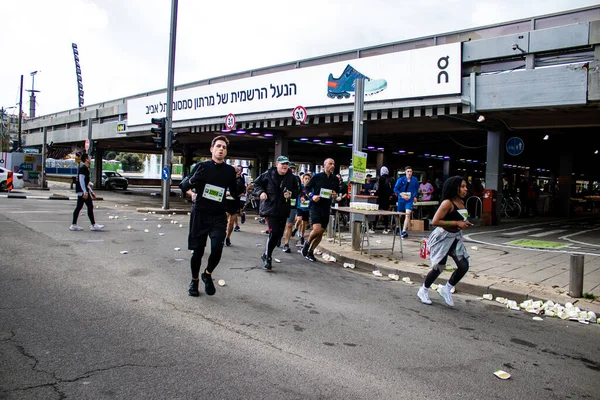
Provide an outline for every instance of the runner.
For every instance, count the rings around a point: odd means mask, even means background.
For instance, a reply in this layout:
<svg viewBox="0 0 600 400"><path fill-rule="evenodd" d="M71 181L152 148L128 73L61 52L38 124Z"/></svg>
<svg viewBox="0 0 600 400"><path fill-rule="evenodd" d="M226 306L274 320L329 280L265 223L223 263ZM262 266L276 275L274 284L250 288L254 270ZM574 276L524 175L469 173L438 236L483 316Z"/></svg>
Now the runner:
<svg viewBox="0 0 600 400"><path fill-rule="evenodd" d="M442 192L442 202L433 218L432 224L437 227L430 235L427 243L430 253L432 269L428 274L417 295L423 304L431 304L428 293L428 289L446 267L446 263L449 255L455 262L457 267L446 284L441 287L440 294L449 306L454 306L451 290L464 276L469 268L469 256L463 242L462 230L468 228L473 225L467 220L468 214L463 200L467 194L467 184L463 177L455 176L445 182Z"/></svg>
<svg viewBox="0 0 600 400"><path fill-rule="evenodd" d="M312 224L312 230L308 240L305 243L302 249L302 255L311 262L315 262L314 252L321 240L324 232L328 225L332 198L336 197L339 190L339 180L333 173L335 169L335 161L331 158L327 158L324 162L324 171L314 175L305 187L305 189L311 199L309 207L310 221Z"/></svg>
<svg viewBox="0 0 600 400"><path fill-rule="evenodd" d="M188 238L188 248L193 251L191 262L191 269L192 279L189 286L188 295L193 296L199 296L199 277L204 282L206 295L214 295L216 291L212 278L212 273L220 261L226 234L227 221L226 212L226 198L229 194L232 198L238 198L235 168L225 163L229 141L225 136L221 135L213 138L210 149L213 159L200 163L195 169L194 175L190 178L188 186L182 188L192 199L193 204L190 219L190 228ZM201 262L208 237L211 239L211 251L205 271L200 275ZM229 188L230 192L225 191Z"/></svg>
<svg viewBox="0 0 600 400"><path fill-rule="evenodd" d="M296 233L296 229L292 229L296 221L298 211L297 202L297 197L290 198L290 213L286 222L286 226L284 236L285 242L282 250L286 253L290 253L291 251L289 244L291 237ZM289 168L294 176L296 180L296 194L300 191L301 184L300 179L296 174L296 164L292 162L289 164Z"/></svg>

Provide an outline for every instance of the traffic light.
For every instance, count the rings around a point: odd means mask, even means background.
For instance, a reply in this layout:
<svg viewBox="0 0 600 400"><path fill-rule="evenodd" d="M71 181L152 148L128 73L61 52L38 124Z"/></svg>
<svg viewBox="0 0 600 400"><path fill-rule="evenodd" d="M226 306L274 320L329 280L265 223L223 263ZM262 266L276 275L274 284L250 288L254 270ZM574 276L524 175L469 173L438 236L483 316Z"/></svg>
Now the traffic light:
<svg viewBox="0 0 600 400"><path fill-rule="evenodd" d="M154 125L157 125L157 127L151 127L151 132L156 136L153 136L153 140L157 148L164 148L165 138L166 118L152 118L150 122Z"/></svg>
<svg viewBox="0 0 600 400"><path fill-rule="evenodd" d="M173 131L171 131L170 134L170 147L172 148L176 146L179 142L177 138L178 133Z"/></svg>

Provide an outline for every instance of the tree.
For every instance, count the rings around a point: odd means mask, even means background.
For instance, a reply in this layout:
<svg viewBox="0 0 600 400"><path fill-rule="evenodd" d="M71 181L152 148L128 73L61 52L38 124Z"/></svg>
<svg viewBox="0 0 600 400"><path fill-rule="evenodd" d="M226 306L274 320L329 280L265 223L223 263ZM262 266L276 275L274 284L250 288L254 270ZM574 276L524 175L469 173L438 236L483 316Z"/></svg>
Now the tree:
<svg viewBox="0 0 600 400"><path fill-rule="evenodd" d="M143 163L139 155L134 153L121 153L115 157L116 160L121 162L124 171L133 171L138 172L141 168Z"/></svg>
<svg viewBox="0 0 600 400"><path fill-rule="evenodd" d="M113 151L109 151L105 156L105 159L110 161L111 160L115 160L117 156L117 153Z"/></svg>

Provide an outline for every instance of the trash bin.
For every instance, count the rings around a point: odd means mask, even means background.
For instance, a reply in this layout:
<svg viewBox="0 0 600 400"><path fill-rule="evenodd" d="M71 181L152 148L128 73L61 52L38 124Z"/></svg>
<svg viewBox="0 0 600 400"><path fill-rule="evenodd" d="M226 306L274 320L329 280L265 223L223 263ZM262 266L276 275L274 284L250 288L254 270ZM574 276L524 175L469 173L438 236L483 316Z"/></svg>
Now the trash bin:
<svg viewBox="0 0 600 400"><path fill-rule="evenodd" d="M498 225L498 214L497 209L498 205L497 196L497 191L493 190L484 190L482 198L483 208L481 221L481 225L483 226Z"/></svg>

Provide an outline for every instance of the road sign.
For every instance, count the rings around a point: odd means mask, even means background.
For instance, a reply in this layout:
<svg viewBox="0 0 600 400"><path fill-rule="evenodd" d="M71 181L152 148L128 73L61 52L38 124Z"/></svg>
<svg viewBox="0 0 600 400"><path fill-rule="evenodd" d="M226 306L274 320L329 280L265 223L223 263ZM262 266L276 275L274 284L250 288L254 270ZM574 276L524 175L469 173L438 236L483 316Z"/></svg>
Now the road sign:
<svg viewBox="0 0 600 400"><path fill-rule="evenodd" d="M87 139L85 140L85 144L84 146L86 151L89 150L90 143L89 139Z"/></svg>
<svg viewBox="0 0 600 400"><path fill-rule="evenodd" d="M293 109L292 115L294 119L295 120L299 123L301 124L305 122L307 117L307 113L306 109L302 106L298 106Z"/></svg>
<svg viewBox="0 0 600 400"><path fill-rule="evenodd" d="M235 115L230 113L225 118L225 128L231 130L232 130L235 128L236 124L236 119Z"/></svg>
<svg viewBox="0 0 600 400"><path fill-rule="evenodd" d="M167 180L168 180L170 176L170 172L168 167L164 167L162 171L162 179L166 181Z"/></svg>
<svg viewBox="0 0 600 400"><path fill-rule="evenodd" d="M518 137L513 137L509 139L508 140L506 144L506 150L510 156L517 156L521 154L523 152L524 148L524 143L522 139Z"/></svg>
<svg viewBox="0 0 600 400"><path fill-rule="evenodd" d="M116 126L117 133L122 133L126 132L126 124L122 123L121 123Z"/></svg>

